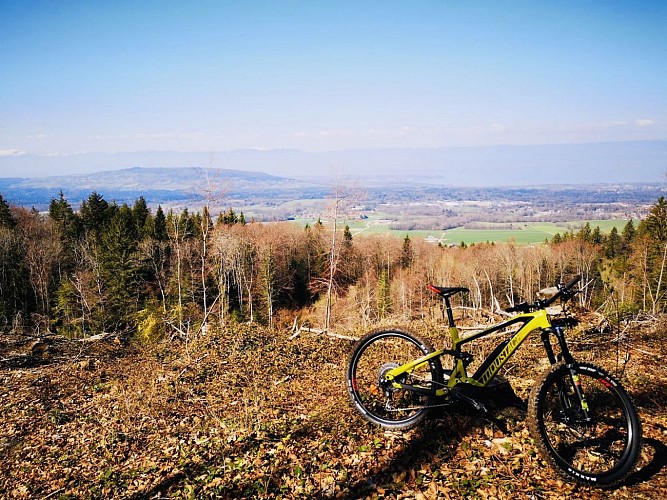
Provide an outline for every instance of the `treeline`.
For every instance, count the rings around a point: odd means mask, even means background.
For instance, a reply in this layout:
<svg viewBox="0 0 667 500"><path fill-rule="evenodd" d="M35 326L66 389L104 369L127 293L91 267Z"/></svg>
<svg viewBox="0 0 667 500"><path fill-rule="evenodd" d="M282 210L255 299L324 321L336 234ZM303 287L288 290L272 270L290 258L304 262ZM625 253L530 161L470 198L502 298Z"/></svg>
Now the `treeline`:
<svg viewBox="0 0 667 500"><path fill-rule="evenodd" d="M660 197L637 227L632 220L628 221L620 233L615 226L608 234L602 234L599 227L592 228L588 222L575 234L572 230L562 235L558 233L550 240L552 246L567 245L571 242L581 242L590 246L595 255L592 279L606 286L607 290L615 292L615 298L623 309L630 311L646 311L654 314L664 310L667 299L667 204L665 197Z"/></svg>
<svg viewBox="0 0 667 500"><path fill-rule="evenodd" d="M666 306L667 204L662 196L636 228L631 221L620 234L615 230L606 236L586 225L579 232L556 236L545 245L529 246L483 244L449 249L424 242L388 237L354 238L349 229L334 218L301 229L291 224L248 223L242 214L229 209L213 219L206 208L197 213L150 210L142 196L132 206L110 202L94 191L75 211L63 194L51 200L48 214L9 205L0 194L0 329L5 331L56 332L75 337L113 331L146 340L169 336L191 337L210 327L235 321L287 325L297 320L321 327L363 328L389 318L403 320L439 315L438 303L424 288L427 283L467 286L472 291L465 300L472 307L496 311L509 304L534 297L538 290L577 273L582 275L586 291L579 295L582 305L609 305L612 296L616 310L661 312Z"/></svg>

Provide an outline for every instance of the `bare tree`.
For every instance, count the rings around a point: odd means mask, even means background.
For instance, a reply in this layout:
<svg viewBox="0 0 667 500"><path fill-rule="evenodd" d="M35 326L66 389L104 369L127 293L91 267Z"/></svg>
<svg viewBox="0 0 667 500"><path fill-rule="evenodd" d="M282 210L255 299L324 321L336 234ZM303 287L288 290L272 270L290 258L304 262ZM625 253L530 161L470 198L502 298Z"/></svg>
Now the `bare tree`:
<svg viewBox="0 0 667 500"><path fill-rule="evenodd" d="M333 187L331 194L331 202L329 212L331 219L331 236L329 252L328 274L328 278L326 290L326 297L325 320L324 329L329 330L331 326L332 303L335 290L335 280L337 273L341 253L338 241L338 227L339 219L346 216L349 212L349 209L361 198L362 192L350 182L344 183L339 180Z"/></svg>
<svg viewBox="0 0 667 500"><path fill-rule="evenodd" d="M54 288L57 266L62 253L63 246L58 229L51 219L43 218L38 212L21 209L17 211L18 227L22 235L24 254L24 260L29 273L29 277L37 309L36 314L44 327L48 330L50 321L51 293Z"/></svg>
<svg viewBox="0 0 667 500"><path fill-rule="evenodd" d="M165 241L161 241L153 238L148 238L141 242L139 249L143 259L150 268L152 276L154 277L155 283L159 289L163 312L167 313L167 295L169 276L169 243Z"/></svg>
<svg viewBox="0 0 667 500"><path fill-rule="evenodd" d="M175 260L175 275L177 291L177 300L178 328L182 333L184 329L183 304L183 274L185 246L185 239L192 235L189 226L189 217L186 210L179 216L175 215L171 209L167 217L168 235L171 242L171 246L175 251L173 257Z"/></svg>
<svg viewBox="0 0 667 500"><path fill-rule="evenodd" d="M199 169L201 184L198 188L199 192L204 193L204 205L202 209L202 215L199 229L201 238L200 259L200 276L202 292L203 316L201 327L202 332L206 330L209 315L207 291L207 281L209 273L208 266L208 259L209 233L213 228L213 224L211 218L211 212L212 206L219 206L226 194L228 188L219 179L215 179L213 175L214 171L210 168L216 159L211 154L207 168ZM216 300L220 298L219 294Z"/></svg>

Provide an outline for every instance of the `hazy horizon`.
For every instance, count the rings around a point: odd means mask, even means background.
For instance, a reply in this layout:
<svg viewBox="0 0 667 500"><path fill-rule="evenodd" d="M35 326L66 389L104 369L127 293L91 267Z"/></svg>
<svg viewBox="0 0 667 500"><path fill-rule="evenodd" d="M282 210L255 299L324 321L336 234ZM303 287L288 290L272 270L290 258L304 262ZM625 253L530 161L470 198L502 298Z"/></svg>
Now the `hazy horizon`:
<svg viewBox="0 0 667 500"><path fill-rule="evenodd" d="M262 173L312 182L327 183L345 180L375 185L390 181L429 185L472 186L509 186L547 184L664 183L667 179L667 141L635 141L633 142L472 147L355 149L315 152L292 149L266 150L250 149L210 152L151 151L111 153L83 153L72 155L17 155L0 157L0 178L33 178L93 174L137 167L173 167L214 168ZM39 171L42 175L25 175Z"/></svg>
<svg viewBox="0 0 667 500"><path fill-rule="evenodd" d="M667 3L655 0L639 3L619 0L596 2L567 0L559 3L478 0L451 2L429 0L376 2L361 0L279 2L175 1L56 2L0 0L0 158L89 154L122 154L139 151L224 152L240 150L296 150L314 154L334 151L424 148L493 147L667 140ZM23 176L53 174L53 164L22 163Z"/></svg>

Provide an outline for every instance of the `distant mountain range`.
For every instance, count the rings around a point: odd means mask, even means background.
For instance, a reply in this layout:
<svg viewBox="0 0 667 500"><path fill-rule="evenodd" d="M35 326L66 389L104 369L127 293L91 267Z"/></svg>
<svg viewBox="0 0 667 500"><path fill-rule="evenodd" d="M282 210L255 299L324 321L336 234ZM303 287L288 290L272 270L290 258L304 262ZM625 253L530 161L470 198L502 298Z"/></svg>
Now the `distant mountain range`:
<svg viewBox="0 0 667 500"><path fill-rule="evenodd" d="M504 146L480 148L400 149L381 149L310 152L291 150L242 150L212 153L150 152L106 154L99 153L42 156L22 154L0 156L0 192L10 203L42 209L62 190L75 207L93 191L121 203L131 203L142 195L149 204L195 205L208 196L244 206L259 203L270 207L285 201L324 198L331 190L332 185L353 182L361 188L372 190L380 199L383 193L392 197L413 198L417 191L467 188L498 192L529 186L644 184L664 192L667 185L667 141L627 142L531 146ZM52 175L33 176L37 172L48 172Z"/></svg>
<svg viewBox="0 0 667 500"><path fill-rule="evenodd" d="M226 199L253 199L257 200L276 199L301 199L324 195L324 188L310 183L263 173L213 168L177 167L134 167L125 169L82 174L50 176L33 178L0 178L0 193L13 204L24 206L33 206L42 209L62 191L75 207L93 191L119 203L132 203L142 195L150 205L164 204L179 205L190 203L197 204L208 197L213 200Z"/></svg>
<svg viewBox="0 0 667 500"><path fill-rule="evenodd" d="M517 186L550 184L653 183L665 182L667 169L667 141L636 141L632 142L617 142L523 146L371 149L312 152L293 150L240 150L216 152L172 152L168 151L50 155L17 154L0 156L0 177L9 177L87 173L141 167L210 167L247 172L258 172L310 182L331 184L336 179L354 179L365 185L390 185L396 182L418 185L459 186Z"/></svg>

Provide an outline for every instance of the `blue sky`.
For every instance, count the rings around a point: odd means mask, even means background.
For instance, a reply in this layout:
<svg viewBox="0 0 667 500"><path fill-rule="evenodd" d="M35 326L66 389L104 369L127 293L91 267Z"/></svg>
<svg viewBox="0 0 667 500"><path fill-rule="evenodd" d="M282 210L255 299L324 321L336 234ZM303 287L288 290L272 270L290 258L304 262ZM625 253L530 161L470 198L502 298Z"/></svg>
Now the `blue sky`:
<svg viewBox="0 0 667 500"><path fill-rule="evenodd" d="M244 148L291 148L313 151L361 148L512 145L667 139L667 1L572 0L546 1L405 0L303 1L68 1L0 0L0 155L159 150L216 151Z"/></svg>

